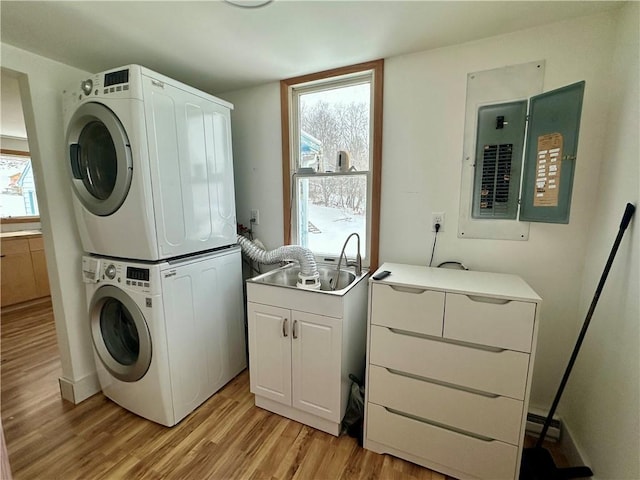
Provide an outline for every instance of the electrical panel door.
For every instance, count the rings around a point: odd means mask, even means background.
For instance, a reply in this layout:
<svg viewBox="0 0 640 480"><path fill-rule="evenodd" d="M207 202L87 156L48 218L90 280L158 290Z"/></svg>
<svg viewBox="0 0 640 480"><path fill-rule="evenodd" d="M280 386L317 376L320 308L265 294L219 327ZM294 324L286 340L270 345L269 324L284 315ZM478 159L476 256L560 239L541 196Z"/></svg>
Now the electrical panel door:
<svg viewBox="0 0 640 480"><path fill-rule="evenodd" d="M568 223L569 219L572 189L576 158L581 112L585 82L583 81L536 96L531 98L525 157L520 213L519 220L524 221L554 223Z"/></svg>

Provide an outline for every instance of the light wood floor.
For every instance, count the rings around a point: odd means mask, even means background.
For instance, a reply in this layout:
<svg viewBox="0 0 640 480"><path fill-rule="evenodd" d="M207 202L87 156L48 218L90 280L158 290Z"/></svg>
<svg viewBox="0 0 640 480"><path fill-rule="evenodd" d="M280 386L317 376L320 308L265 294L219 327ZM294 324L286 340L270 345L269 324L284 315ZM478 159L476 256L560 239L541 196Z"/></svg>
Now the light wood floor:
<svg viewBox="0 0 640 480"><path fill-rule="evenodd" d="M253 395L249 391L248 371L242 373L174 428L162 427L130 413L98 394L77 405L61 400L57 379L62 375L51 306L48 301L25 309L1 312L1 416L14 480L175 479L185 480L224 479L287 479L452 480L451 478L388 455L381 455L359 448L355 439L345 436L337 438L255 407ZM557 446L546 444L558 466L567 466L566 460ZM532 446L532 439L527 438L527 444Z"/></svg>
<svg viewBox="0 0 640 480"><path fill-rule="evenodd" d="M98 394L75 406L61 399L58 385L61 369L50 302L21 311L2 312L1 349L1 415L14 480L131 479L322 479L409 479L444 480L448 477L389 456L376 454L358 447L356 440L345 435L337 438L255 407L246 370L178 425L169 429L137 417Z"/></svg>

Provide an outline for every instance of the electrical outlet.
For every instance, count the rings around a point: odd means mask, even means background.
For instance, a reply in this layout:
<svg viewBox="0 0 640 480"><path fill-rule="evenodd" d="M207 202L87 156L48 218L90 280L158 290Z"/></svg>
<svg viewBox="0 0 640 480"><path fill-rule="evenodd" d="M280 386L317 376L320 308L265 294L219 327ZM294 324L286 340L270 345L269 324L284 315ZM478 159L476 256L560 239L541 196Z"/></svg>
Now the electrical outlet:
<svg viewBox="0 0 640 480"><path fill-rule="evenodd" d="M252 209L251 211L251 215L250 220L251 224L255 225L259 225L260 221L259 220L259 210L257 209Z"/></svg>
<svg viewBox="0 0 640 480"><path fill-rule="evenodd" d="M435 225L438 224L440 225L438 232L440 232L444 231L444 224L445 216L444 212L432 212L432 223L431 221L432 231L435 232L436 230Z"/></svg>

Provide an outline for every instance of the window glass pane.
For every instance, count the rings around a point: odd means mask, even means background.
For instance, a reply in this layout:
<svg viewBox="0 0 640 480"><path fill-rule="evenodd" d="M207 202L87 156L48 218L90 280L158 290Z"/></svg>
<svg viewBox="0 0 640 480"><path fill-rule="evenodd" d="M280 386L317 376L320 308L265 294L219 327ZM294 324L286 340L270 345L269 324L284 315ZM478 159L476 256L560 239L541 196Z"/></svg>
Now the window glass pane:
<svg viewBox="0 0 640 480"><path fill-rule="evenodd" d="M367 82L321 90L317 90L307 93L301 93L298 97L299 107L300 149L297 167L312 168L316 171L325 172L337 171L336 161L339 150L349 153L350 165L357 171L369 171L370 103L370 94L371 84Z"/></svg>
<svg viewBox="0 0 640 480"><path fill-rule="evenodd" d="M367 180L367 174L356 175L313 177L297 177L296 186L298 211L297 220L297 229L300 242L299 244L312 250L315 254L320 255L324 254L334 256L339 254L348 235L354 232L359 234L361 242L361 255L366 257ZM357 252L357 242L350 241L346 251L349 257L355 257Z"/></svg>
<svg viewBox="0 0 640 480"><path fill-rule="evenodd" d="M4 154L0 156L0 217L37 216L39 215L33 172L31 165L31 160L29 156L6 155Z"/></svg>

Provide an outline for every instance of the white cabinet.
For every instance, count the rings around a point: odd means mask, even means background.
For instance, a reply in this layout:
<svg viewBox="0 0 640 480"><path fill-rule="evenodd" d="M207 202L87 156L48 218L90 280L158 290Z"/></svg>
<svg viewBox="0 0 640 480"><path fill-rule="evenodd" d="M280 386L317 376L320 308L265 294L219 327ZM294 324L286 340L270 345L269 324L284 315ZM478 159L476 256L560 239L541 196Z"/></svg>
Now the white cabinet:
<svg viewBox="0 0 640 480"><path fill-rule="evenodd" d="M250 388L252 393L285 404L291 404L291 347L289 322L291 317L291 310L270 306L248 303L248 331L250 356L249 360L250 374Z"/></svg>
<svg viewBox="0 0 640 480"><path fill-rule="evenodd" d="M293 320L291 340L292 344L292 406L301 410L338 423L342 420L340 409L340 397L341 381L340 377L342 334L342 324L340 319L294 311L292 316Z"/></svg>
<svg viewBox="0 0 640 480"><path fill-rule="evenodd" d="M383 280L370 283L364 448L380 453L388 453L454 477L464 479L518 479L537 334L537 318L541 299L521 278L511 275L441 269L386 263L379 268L393 273Z"/></svg>
<svg viewBox="0 0 640 480"><path fill-rule="evenodd" d="M250 346L250 381L251 391L255 394L338 423L341 421L339 408L340 372L340 365L342 326L339 319L252 303L248 303L248 315Z"/></svg>
<svg viewBox="0 0 640 480"><path fill-rule="evenodd" d="M361 378L364 374L367 307L367 282L364 278L343 297L326 292L308 291L247 282L247 297L250 385L251 392L255 394L255 405L334 435L340 434L340 425L346 410L351 383L349 373Z"/></svg>

